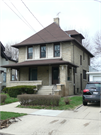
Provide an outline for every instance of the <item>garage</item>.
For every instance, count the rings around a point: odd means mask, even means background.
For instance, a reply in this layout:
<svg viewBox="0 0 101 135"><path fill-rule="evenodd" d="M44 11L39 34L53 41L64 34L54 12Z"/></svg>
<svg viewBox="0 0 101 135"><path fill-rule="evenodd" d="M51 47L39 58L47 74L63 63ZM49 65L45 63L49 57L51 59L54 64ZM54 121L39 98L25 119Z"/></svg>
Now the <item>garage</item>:
<svg viewBox="0 0 101 135"><path fill-rule="evenodd" d="M96 81L101 81L101 76L93 76L93 80Z"/></svg>

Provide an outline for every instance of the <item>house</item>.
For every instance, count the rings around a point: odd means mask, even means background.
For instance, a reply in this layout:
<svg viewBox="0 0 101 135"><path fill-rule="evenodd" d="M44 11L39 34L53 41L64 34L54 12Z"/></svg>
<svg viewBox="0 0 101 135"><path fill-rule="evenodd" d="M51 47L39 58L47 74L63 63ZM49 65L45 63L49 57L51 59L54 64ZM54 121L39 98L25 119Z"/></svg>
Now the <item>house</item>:
<svg viewBox="0 0 101 135"><path fill-rule="evenodd" d="M5 86L6 88L6 68L1 67L2 66L6 64L13 64L17 62L18 61L13 60L4 53L5 49L5 48L1 42L0 43L0 53L1 51L0 55L0 92ZM16 80L16 71L14 70L12 70L12 78L10 79L15 80Z"/></svg>
<svg viewBox="0 0 101 135"><path fill-rule="evenodd" d="M89 76L89 81L101 81L101 71L99 71L94 68L90 66L89 68L89 72L85 73Z"/></svg>
<svg viewBox="0 0 101 135"><path fill-rule="evenodd" d="M76 94L82 91L88 81L88 75L86 75L86 72L89 71L90 59L92 57L94 57L86 48L82 46L82 39L84 39L83 35L77 32L76 30L64 31L60 28L59 23L59 18L55 18L53 23L48 26L37 33L28 38L20 43L12 46L19 49L19 59L17 64L6 65L3 67L7 68L7 87L19 85L37 85L37 88L42 88L38 90L41 91L44 86L48 86L44 89L49 89L49 85L52 88L54 84L55 86L53 89L55 93L63 96ZM11 70L13 69L17 69L18 73L18 81L11 81Z"/></svg>

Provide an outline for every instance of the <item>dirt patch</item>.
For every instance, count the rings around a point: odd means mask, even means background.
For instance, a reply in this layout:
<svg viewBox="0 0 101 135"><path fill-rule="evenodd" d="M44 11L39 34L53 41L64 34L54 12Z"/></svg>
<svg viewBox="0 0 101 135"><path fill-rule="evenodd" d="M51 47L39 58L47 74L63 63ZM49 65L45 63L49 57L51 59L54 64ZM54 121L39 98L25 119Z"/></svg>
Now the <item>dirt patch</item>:
<svg viewBox="0 0 101 135"><path fill-rule="evenodd" d="M50 122L51 124L57 122L59 120L55 120Z"/></svg>
<svg viewBox="0 0 101 135"><path fill-rule="evenodd" d="M12 124L12 123L17 122L19 122L16 120L20 120L21 122L21 119L13 117L5 120L0 120L0 129L6 128Z"/></svg>

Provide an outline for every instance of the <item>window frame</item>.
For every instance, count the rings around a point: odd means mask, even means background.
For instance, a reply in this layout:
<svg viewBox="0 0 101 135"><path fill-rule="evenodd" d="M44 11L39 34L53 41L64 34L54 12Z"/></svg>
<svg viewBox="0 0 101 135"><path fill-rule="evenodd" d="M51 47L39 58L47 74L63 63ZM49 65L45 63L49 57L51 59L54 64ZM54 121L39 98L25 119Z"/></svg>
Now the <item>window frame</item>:
<svg viewBox="0 0 101 135"><path fill-rule="evenodd" d="M32 59L33 59L33 46L28 46L27 49L27 59ZM28 50L30 48L32 48L32 53L29 53ZM32 54L32 57L30 58L29 55L30 54Z"/></svg>
<svg viewBox="0 0 101 135"><path fill-rule="evenodd" d="M80 55L80 65L82 65L82 55Z"/></svg>
<svg viewBox="0 0 101 135"><path fill-rule="evenodd" d="M46 45L40 45L40 58L46 58L46 49L45 50L45 57L42 57L42 53L41 55L42 51L41 53L41 47L45 47L46 48Z"/></svg>
<svg viewBox="0 0 101 135"><path fill-rule="evenodd" d="M86 74L86 70L83 70L83 79L87 79Z"/></svg>
<svg viewBox="0 0 101 135"><path fill-rule="evenodd" d="M3 72L3 82L6 82L6 72ZM5 76L4 77L4 75L5 75Z"/></svg>
<svg viewBox="0 0 101 135"><path fill-rule="evenodd" d="M54 57L60 57L60 43L56 43L58 44L54 44ZM59 56L55 56L55 51L56 53L55 46L59 46Z"/></svg>

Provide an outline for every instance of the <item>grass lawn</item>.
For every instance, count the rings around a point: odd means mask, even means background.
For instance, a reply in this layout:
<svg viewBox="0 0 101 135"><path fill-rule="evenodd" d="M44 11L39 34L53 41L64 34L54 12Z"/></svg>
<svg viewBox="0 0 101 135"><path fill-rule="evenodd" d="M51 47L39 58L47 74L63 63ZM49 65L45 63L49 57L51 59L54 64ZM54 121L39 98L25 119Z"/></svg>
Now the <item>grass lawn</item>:
<svg viewBox="0 0 101 135"><path fill-rule="evenodd" d="M7 97L5 101L5 103L0 103L2 105L11 103L16 102L19 100L17 98L13 98L8 95L9 94L2 93L0 94L4 94L8 96Z"/></svg>
<svg viewBox="0 0 101 135"><path fill-rule="evenodd" d="M28 108L39 109L47 109L60 110L65 110L70 109L68 110L73 109L78 106L82 104L82 96L75 96L73 97L69 97L70 101L70 102L71 103L66 105L64 101L64 97L61 97L59 104L59 106L38 106L40 105L34 106L23 106L19 105L18 107L24 108Z"/></svg>
<svg viewBox="0 0 101 135"><path fill-rule="evenodd" d="M28 114L20 113L7 112L1 111L0 114L0 120L5 120L12 117L18 117L23 116Z"/></svg>

